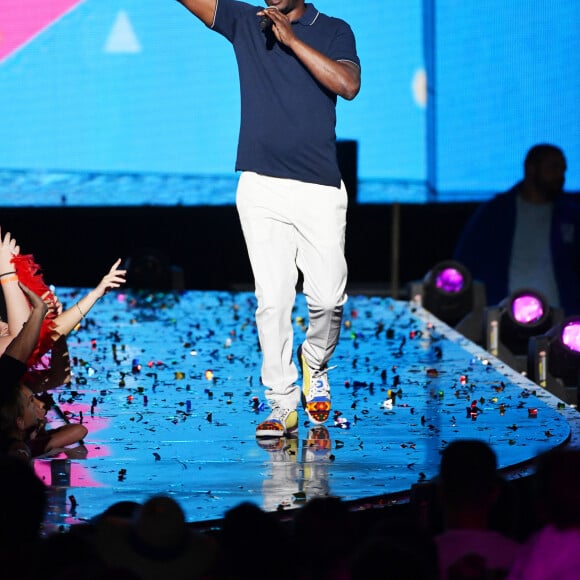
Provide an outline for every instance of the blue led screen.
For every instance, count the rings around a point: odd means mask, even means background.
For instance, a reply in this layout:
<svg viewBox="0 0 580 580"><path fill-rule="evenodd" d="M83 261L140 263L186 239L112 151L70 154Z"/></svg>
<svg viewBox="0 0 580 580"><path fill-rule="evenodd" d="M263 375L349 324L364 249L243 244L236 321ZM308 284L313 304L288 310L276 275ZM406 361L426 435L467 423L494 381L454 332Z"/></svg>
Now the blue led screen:
<svg viewBox="0 0 580 580"><path fill-rule="evenodd" d="M228 179L233 178L239 117L239 97L237 72L232 48L222 37L208 29L173 0L2 0L0 15L0 189L3 205L162 203L233 203L234 195ZM549 10L535 0L504 2L488 0L484 11L476 0L437 0L435 11L430 0L318 0L314 5L323 12L348 20L355 33L362 64L362 90L353 102L339 101L337 137L358 142L359 203L427 201L427 183L432 184L437 199L485 196L496 189L506 189L518 175L525 147L535 140L551 140L563 145L569 157L569 186L580 190L579 128L570 121L580 94L577 59L572 48L580 9L572 2L551 2ZM529 7L542 6L542 16L535 15ZM428 131L429 119L435 118L435 133ZM433 65L433 79L426 79L427 67ZM433 23L435 35L426 34Z"/></svg>
<svg viewBox="0 0 580 580"><path fill-rule="evenodd" d="M435 49L432 54L435 64L435 96L433 106L436 126L431 144L431 154L435 160L434 187L443 196L466 198L482 196L506 189L522 177L524 153L535 143L550 142L562 147L568 159L567 189L580 192L580 124L577 119L580 100L580 39L577 32L580 19L580 3L567 0L542 1L538 0L511 0L507 2L496 0L433 0L435 7Z"/></svg>

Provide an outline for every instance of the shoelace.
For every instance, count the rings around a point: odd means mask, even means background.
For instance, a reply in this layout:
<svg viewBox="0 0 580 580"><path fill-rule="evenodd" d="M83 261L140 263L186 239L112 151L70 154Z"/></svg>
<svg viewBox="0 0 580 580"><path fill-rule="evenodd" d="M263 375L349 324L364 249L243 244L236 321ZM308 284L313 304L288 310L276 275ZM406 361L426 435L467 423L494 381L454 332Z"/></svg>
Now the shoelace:
<svg viewBox="0 0 580 580"><path fill-rule="evenodd" d="M284 422L286 417L289 413L288 414L287 410L282 407L278 406L273 406L272 409L271 416L270 414L270 419L277 419L281 421L282 422Z"/></svg>
<svg viewBox="0 0 580 580"><path fill-rule="evenodd" d="M319 395L327 395L329 391L329 387L327 377L328 372L336 368L336 365L331 367L327 367L323 369L317 370L312 372L312 375L310 387L312 396L315 397Z"/></svg>

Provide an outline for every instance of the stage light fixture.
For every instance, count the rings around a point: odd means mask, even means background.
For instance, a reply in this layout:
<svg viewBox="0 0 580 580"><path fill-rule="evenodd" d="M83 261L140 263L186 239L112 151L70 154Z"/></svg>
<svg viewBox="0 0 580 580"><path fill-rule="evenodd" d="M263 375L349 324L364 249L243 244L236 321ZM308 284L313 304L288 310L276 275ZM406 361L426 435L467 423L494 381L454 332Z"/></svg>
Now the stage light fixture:
<svg viewBox="0 0 580 580"><path fill-rule="evenodd" d="M564 318L562 309L550 306L546 298L538 291L526 288L522 288L514 292L503 300L498 305L485 308L483 315L483 347L492 354L520 373L527 373L528 345L531 338L545 333Z"/></svg>
<svg viewBox="0 0 580 580"><path fill-rule="evenodd" d="M486 296L484 284L473 279L468 269L458 261L447 260L438 263L427 273L422 281L411 282L409 286L409 296L412 301L419 304L448 325L453 327L475 343L479 341L481 334L481 316L486 303Z"/></svg>
<svg viewBox="0 0 580 580"><path fill-rule="evenodd" d="M529 378L552 393L563 401L577 407L579 402L580 378L580 315L566 318L543 334L530 339L528 349L528 374Z"/></svg>

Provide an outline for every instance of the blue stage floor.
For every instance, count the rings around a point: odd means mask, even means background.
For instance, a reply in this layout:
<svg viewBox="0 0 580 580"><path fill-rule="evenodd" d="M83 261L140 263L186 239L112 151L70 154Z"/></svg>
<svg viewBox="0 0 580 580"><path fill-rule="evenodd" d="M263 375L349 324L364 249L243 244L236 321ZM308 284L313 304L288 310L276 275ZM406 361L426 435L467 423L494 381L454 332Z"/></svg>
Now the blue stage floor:
<svg viewBox="0 0 580 580"><path fill-rule="evenodd" d="M114 503L126 500L141 501L156 493L170 494L181 504L189 522L210 522L241 501L253 501L268 510L293 509L317 494L334 494L361 506L403 501L413 484L433 478L437 471L441 448L456 438L481 438L493 445L506 476L520 477L529 473L531 461L542 451L575 441L579 413L445 326L421 308L385 297L351 296L346 305L343 333L332 363L337 367L330 372L335 415L327 424L331 440L324 445L308 439L311 426L302 413L297 441L285 441L281 449L266 450L256 445L255 426L268 414L259 377L260 354L254 320L255 300L252 293L189 291L182 294L110 293L102 299L68 340L73 373L71 385L51 391L60 409L72 421L82 421L89 429L86 458L63 455L36 460L35 468L51 489L47 530L89 520ZM303 337L307 314L303 295L299 295L294 317L296 346ZM56 289L63 304L72 304L79 289Z"/></svg>

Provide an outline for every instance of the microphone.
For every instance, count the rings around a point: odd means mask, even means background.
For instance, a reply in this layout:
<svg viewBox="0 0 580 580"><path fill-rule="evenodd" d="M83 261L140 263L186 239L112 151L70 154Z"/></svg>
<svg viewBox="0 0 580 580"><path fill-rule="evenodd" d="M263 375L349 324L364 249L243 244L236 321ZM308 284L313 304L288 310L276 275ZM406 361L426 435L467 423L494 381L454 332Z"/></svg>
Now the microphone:
<svg viewBox="0 0 580 580"><path fill-rule="evenodd" d="M272 25L272 21L268 16L264 15L260 17L259 26L262 32L266 32Z"/></svg>
<svg viewBox="0 0 580 580"><path fill-rule="evenodd" d="M274 7L269 7L265 9L264 8L264 13L260 18L259 24L260 28L263 32L266 32L270 30L273 24L273 22L267 15L269 10L278 10L278 8Z"/></svg>

